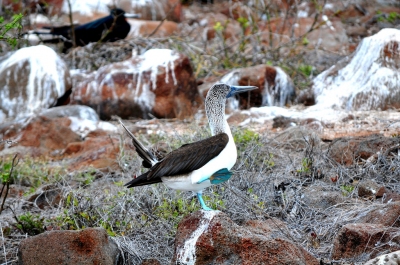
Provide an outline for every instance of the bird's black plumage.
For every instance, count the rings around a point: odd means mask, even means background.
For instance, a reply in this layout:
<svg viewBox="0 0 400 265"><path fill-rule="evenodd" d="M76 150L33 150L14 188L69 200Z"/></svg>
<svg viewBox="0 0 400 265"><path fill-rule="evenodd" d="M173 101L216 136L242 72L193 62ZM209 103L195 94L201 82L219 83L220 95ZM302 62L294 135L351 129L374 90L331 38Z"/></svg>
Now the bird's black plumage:
<svg viewBox="0 0 400 265"><path fill-rule="evenodd" d="M212 159L219 155L226 146L229 140L228 134L222 133L191 144L186 144L168 154L160 161L150 168L150 170L140 176L125 184L128 188L138 186L146 185L161 182L161 177L175 176L189 173L200 168Z"/></svg>
<svg viewBox="0 0 400 265"><path fill-rule="evenodd" d="M105 42L109 41L111 42L122 39L126 38L130 30L130 24L126 21L125 14L124 10L116 8L111 10L110 15L93 21L82 25L74 25L75 44L78 46L84 46L91 42L96 42L100 41ZM60 38L64 43L64 47L68 49L73 46L73 36L71 26L64 26L60 27L46 27L51 30L49 33L33 32L39 34L49 34L58 36L62 36ZM54 40L50 40L50 42L54 42Z"/></svg>

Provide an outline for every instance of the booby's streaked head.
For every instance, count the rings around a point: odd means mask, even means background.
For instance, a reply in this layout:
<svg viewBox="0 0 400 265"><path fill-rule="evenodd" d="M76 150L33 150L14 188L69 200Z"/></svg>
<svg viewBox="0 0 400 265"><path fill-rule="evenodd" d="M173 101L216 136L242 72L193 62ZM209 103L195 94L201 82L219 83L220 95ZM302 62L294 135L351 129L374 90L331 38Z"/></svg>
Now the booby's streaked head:
<svg viewBox="0 0 400 265"><path fill-rule="evenodd" d="M255 86L234 86L222 83L217 83L211 87L207 94L205 102L205 108L207 117L209 121L210 128L213 135L224 132L231 132L225 118L225 111L226 99L235 95L239 93L250 91L259 88Z"/></svg>

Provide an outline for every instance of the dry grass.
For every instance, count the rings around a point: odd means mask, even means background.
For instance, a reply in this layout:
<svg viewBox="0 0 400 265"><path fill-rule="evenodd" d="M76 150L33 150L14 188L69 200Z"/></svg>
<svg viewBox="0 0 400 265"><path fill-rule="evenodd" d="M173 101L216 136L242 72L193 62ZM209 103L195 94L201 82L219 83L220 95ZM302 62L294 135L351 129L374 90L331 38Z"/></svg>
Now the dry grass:
<svg viewBox="0 0 400 265"><path fill-rule="evenodd" d="M379 205L381 201L368 201L357 197L357 186L350 192L344 192L342 186L349 185L349 180L355 176L363 176L363 179L372 179L399 192L400 186L396 177L396 171L400 162L397 154L389 153L380 155L374 163L347 168L333 162L326 156L327 144L311 138L316 136L305 134L303 140L293 141L297 145L290 146L287 141L281 142L274 138L247 132L239 128L233 128L239 151L239 158L233 170L235 174L227 183L207 189L204 194L209 205L224 212L235 222L240 224L249 219L264 220L275 217L284 221L289 229L284 236L289 240L296 242L312 253L315 257L329 259L332 249L333 239L343 225L357 221L357 214L370 210ZM169 264L173 254L175 233L179 221L187 215L201 208L192 192L180 192L168 189L163 184L127 189L122 186L132 174L141 172L140 160L128 150L122 150L120 158L121 172L106 173L97 172L92 179L93 173L78 176L82 181L76 185L77 174L66 175L57 182L63 191L63 201L58 205L43 211L32 206L25 210L20 207L25 198L9 201L8 207L13 208L17 215L24 214L28 210L43 217L46 227L58 227L62 229L81 229L87 227L104 227L119 246L125 259L124 264L140 264L141 259L156 258L163 264ZM208 130L195 124L190 124L186 132L182 134L176 132L169 135L168 148L174 149L184 143L198 140L208 135ZM9 222L10 233L2 236L2 247L8 254L8 260L16 260L16 244L25 236ZM309 193L309 189L318 189L334 193L340 200L326 202L326 207L321 207L320 203L312 199L314 192ZM166 136L156 136L142 136L149 139L149 144L166 140ZM312 159L315 170L304 169L304 158ZM368 257L368 253L361 257L356 257L348 262L364 262ZM318 236L318 242L311 241L309 235L313 230ZM160 126L165 128L171 126L166 122L160 122ZM329 178L338 175L338 181L334 183Z"/></svg>

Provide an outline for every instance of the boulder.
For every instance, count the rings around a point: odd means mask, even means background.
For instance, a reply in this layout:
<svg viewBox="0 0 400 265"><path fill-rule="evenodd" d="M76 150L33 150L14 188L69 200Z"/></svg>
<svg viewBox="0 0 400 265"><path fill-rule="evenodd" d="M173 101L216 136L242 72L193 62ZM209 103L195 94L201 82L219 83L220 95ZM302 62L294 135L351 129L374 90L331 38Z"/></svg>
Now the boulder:
<svg viewBox="0 0 400 265"><path fill-rule="evenodd" d="M86 107L78 106L66 106L57 108L54 112L46 111L44 116L39 116L28 121L10 123L0 126L0 133L5 141L9 141L10 144L0 143L0 156L19 153L23 156L27 155L34 157L51 157L51 159L64 159L65 166L72 170L77 170L89 167L100 169L117 167L118 163L116 159L119 151L119 138L108 134L118 131L116 127L110 123L97 121L98 117ZM76 110L72 107L78 107Z"/></svg>
<svg viewBox="0 0 400 265"><path fill-rule="evenodd" d="M147 118L151 115L161 118L184 118L192 115L202 103L201 99L198 92L195 78L188 57L167 49L151 49L142 55L133 57L125 61L104 66L86 77L82 82L78 82L71 95L71 104L80 104L90 106L95 109L102 119L108 119L113 115L117 115L123 118L136 117L143 118Z"/></svg>
<svg viewBox="0 0 400 265"><path fill-rule="evenodd" d="M227 105L230 110L239 109L248 109L252 107L269 106L285 106L293 101L296 95L295 88L291 79L280 67L273 67L265 65L259 65L251 67L243 68L234 70L224 75L218 82L226 83L230 85L238 85L243 86L248 85L257 86L259 89L246 93L241 93L238 98L228 99ZM215 82L211 83L207 83L202 84L199 89L204 98L209 89Z"/></svg>
<svg viewBox="0 0 400 265"><path fill-rule="evenodd" d="M400 221L398 218L400 215L400 202L396 201L391 203L383 204L379 204L370 211L366 211L366 209L362 210L359 214L360 217L357 222L364 223L379 224L390 227L400 227Z"/></svg>
<svg viewBox="0 0 400 265"><path fill-rule="evenodd" d="M21 241L18 251L18 261L20 265L46 265L55 264L64 265L71 264L90 265L94 264L111 265L117 264L117 260L119 255L119 251L116 244L109 238L105 230L101 228L88 228L80 231L64 231L58 230L48 231L33 237L28 238Z"/></svg>
<svg viewBox="0 0 400 265"><path fill-rule="evenodd" d="M366 137L345 137L336 139L331 143L329 147L328 154L332 159L338 163L348 166L353 165L355 162L365 160L375 155L379 152L383 154L394 146L400 144L400 139L395 137L387 137L380 135L371 135Z"/></svg>
<svg viewBox="0 0 400 265"><path fill-rule="evenodd" d="M387 28L372 36L366 38L362 41L353 55L340 61L337 65L333 66L316 77L313 81L313 92L316 98L317 105L313 107L325 108L330 107L349 110L373 110L377 109L386 110L392 108L400 108L400 30L391 28Z"/></svg>
<svg viewBox="0 0 400 265"><path fill-rule="evenodd" d="M394 264L392 265L399 264L400 262L400 251L396 251L388 254L384 254L368 261L363 265L387 265Z"/></svg>
<svg viewBox="0 0 400 265"><path fill-rule="evenodd" d="M305 204L314 208L321 209L327 209L334 206L344 202L345 198L340 191L337 191L331 188L318 184L305 188L305 189L302 195L302 200Z"/></svg>
<svg viewBox="0 0 400 265"><path fill-rule="evenodd" d="M58 99L64 95L71 87L69 71L65 63L51 48L41 45L38 46L26 47L10 53L0 58L0 122L7 118L18 118L32 114L36 112L50 107L56 104Z"/></svg>
<svg viewBox="0 0 400 265"><path fill-rule="evenodd" d="M96 112L91 108L86 106L80 105L67 105L65 106L59 106L44 110L40 113L40 116L43 116L52 119L52 118L73 117L80 119L84 119L89 120L95 122L99 122L100 120Z"/></svg>
<svg viewBox="0 0 400 265"><path fill-rule="evenodd" d="M353 223L355 224L348 224L343 226L337 234L335 238L332 253L332 259L340 259L349 258L356 259L361 255L366 253L370 254L370 257L374 257L379 253L383 251L395 251L400 249L400 229L396 227L387 227L381 224Z"/></svg>
<svg viewBox="0 0 400 265"><path fill-rule="evenodd" d="M14 143L10 146L0 145L0 154L8 153L17 147L26 147L25 151L22 155L29 155L37 157L48 155L51 153L55 154L60 153L71 142L82 141L81 137L70 128L71 120L67 117L51 119L39 116L26 123L26 124L17 122L5 127L0 128L0 132L3 136L3 139L12 141Z"/></svg>
<svg viewBox="0 0 400 265"><path fill-rule="evenodd" d="M252 221L248 222L243 226L239 226L229 219L227 215L218 211L198 211L191 215L186 217L179 223L175 243L175 252L172 263L197 264L275 264L319 264L316 258L301 247L296 245L288 240L278 237L279 233L277 231L283 224L279 222L258 222Z"/></svg>
<svg viewBox="0 0 400 265"><path fill-rule="evenodd" d="M366 179L368 180L366 180L361 181L358 185L358 196L361 197L375 197L378 191L382 186L377 184L375 181Z"/></svg>
<svg viewBox="0 0 400 265"><path fill-rule="evenodd" d="M63 151L62 154L63 159L68 162L68 169L72 171L88 169L89 168L95 168L103 171L104 172L113 169L119 169L118 158L120 151L119 137L115 136L110 136L106 131L98 130L88 134L84 141L70 142Z"/></svg>
<svg viewBox="0 0 400 265"><path fill-rule="evenodd" d="M376 198L378 199L382 199L383 204L384 203L388 203L393 202L400 201L400 194L397 193L390 190L385 187L382 186L377 192L376 194Z"/></svg>
<svg viewBox="0 0 400 265"><path fill-rule="evenodd" d="M47 207L53 207L57 206L61 202L62 196L62 189L53 184L51 184L42 187L29 197L27 201L30 203L35 207L37 207L41 209L45 209Z"/></svg>

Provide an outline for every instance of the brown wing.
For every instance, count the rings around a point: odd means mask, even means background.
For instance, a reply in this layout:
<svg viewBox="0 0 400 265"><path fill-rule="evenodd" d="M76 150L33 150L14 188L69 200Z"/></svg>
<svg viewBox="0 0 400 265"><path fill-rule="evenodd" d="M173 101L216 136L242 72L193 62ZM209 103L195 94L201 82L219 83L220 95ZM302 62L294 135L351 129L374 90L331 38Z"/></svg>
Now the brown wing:
<svg viewBox="0 0 400 265"><path fill-rule="evenodd" d="M164 159L154 165L149 171L127 183L126 186L130 187L155 183L161 181L161 177L168 176L172 176L189 173L191 171L199 169L212 159L219 155L221 151L225 148L229 140L228 134L222 133L194 143L184 145L166 155Z"/></svg>
<svg viewBox="0 0 400 265"><path fill-rule="evenodd" d="M147 177L149 179L166 176L171 176L189 173L190 172L199 169L216 156L225 148L229 140L228 135L224 133L193 143L184 145L168 154L164 159L152 167Z"/></svg>

